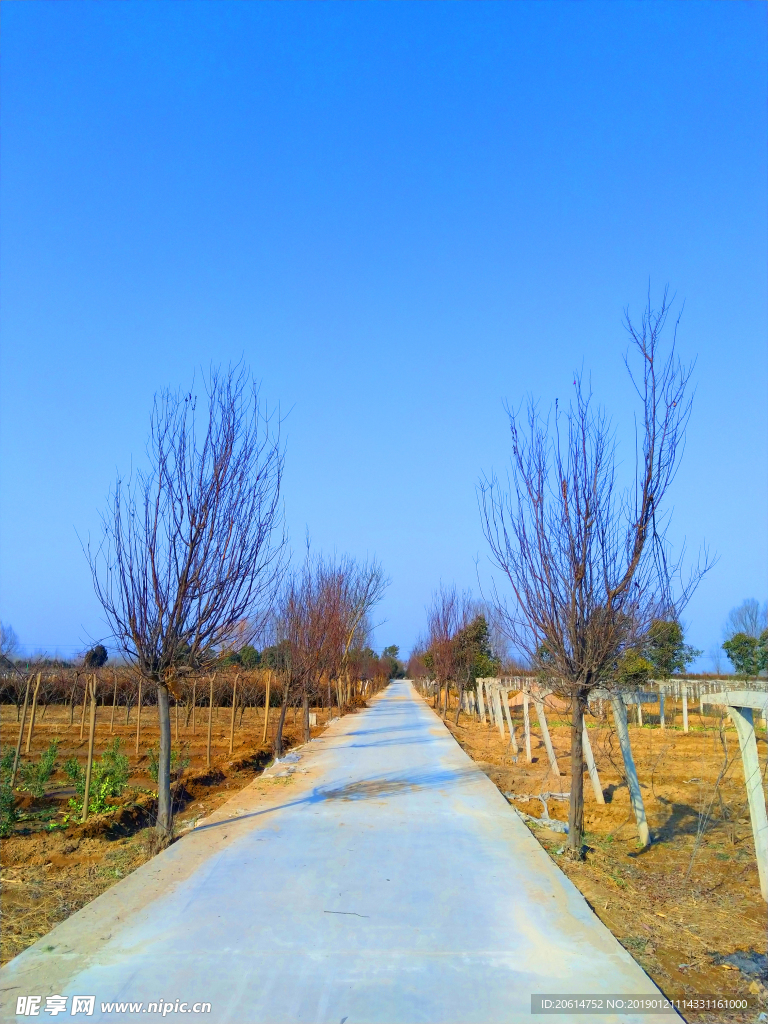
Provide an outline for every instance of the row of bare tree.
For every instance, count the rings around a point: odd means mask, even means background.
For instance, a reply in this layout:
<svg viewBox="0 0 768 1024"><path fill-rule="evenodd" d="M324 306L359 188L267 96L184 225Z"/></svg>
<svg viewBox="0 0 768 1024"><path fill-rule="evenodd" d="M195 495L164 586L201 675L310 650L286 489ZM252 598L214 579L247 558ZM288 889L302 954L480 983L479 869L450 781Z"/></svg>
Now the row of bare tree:
<svg viewBox="0 0 768 1024"><path fill-rule="evenodd" d="M663 344L670 310L666 291L659 310L648 302L638 326L625 317L629 343L625 361L638 401L634 473L619 462L615 428L606 412L595 403L589 383L578 371L573 377L572 399L564 409L557 401L551 415L543 415L533 399L522 412L510 410L511 458L506 480L486 476L478 490L482 524L493 562L505 578L501 590L492 594L493 613L519 658L557 695L569 702L571 722L571 777L568 846L571 857L582 856L584 755L582 746L583 722L593 690L621 686L619 665L647 646L660 622L674 644L682 634L679 617L710 563L706 550L684 578L681 553L674 558L668 538L669 512L665 502L680 463L691 406L691 367L683 364L676 353L676 323L670 345ZM415 652L410 671L416 676L426 674L446 688L452 680L466 686L469 677L460 664L457 638L467 629L468 601L441 589L428 612L428 639Z"/></svg>
<svg viewBox="0 0 768 1024"><path fill-rule="evenodd" d="M285 711L295 701L301 702L308 739L310 700L320 686L342 706L351 699L357 661L365 658L371 612L388 583L376 559L361 563L347 556L326 558L307 549L300 561L292 564L284 526L281 492L285 454L278 419L269 411L245 365L237 365L226 370L212 369L190 393L163 391L156 396L151 418L146 461L128 480L117 478L103 518L100 543L86 546L94 583L108 626L109 641L134 668L142 687L156 704L160 729L157 831L162 842L171 835L171 705L182 700L190 680L215 671L217 665L245 648L267 647L270 653L268 680L279 692L280 710L274 753L282 754Z"/></svg>

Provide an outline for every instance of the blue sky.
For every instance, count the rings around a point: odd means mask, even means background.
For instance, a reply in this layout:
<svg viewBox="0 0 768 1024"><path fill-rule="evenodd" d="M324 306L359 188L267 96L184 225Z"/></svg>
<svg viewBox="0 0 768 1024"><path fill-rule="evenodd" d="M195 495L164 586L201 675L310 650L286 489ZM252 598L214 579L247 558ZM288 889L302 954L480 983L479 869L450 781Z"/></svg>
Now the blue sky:
<svg viewBox="0 0 768 1024"><path fill-rule="evenodd" d="M474 587L491 577L475 498L479 474L507 465L508 435L503 400L569 398L574 366L585 366L623 441L630 439L632 404L622 360L624 307L639 315L649 284L657 298L667 282L685 308L680 334L682 356L697 359L697 395L683 465L673 490L674 538L694 552L704 540L720 557L686 612L690 641L707 651L718 643L727 610L747 597L768 597L768 473L766 235L766 5L759 3L227 3L4 3L2 51L2 207L0 613L27 647L71 653L105 631L77 536L95 536L109 485L143 452L152 397L158 388L188 384L197 366L245 358L287 417L286 513L293 541L381 558L391 578L377 640L408 648L423 627L425 603L440 580Z"/></svg>

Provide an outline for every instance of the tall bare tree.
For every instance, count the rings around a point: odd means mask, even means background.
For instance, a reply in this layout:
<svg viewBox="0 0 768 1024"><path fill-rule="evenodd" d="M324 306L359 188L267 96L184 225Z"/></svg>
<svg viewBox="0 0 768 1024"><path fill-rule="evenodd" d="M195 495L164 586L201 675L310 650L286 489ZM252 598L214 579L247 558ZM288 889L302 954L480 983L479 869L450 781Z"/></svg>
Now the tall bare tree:
<svg viewBox="0 0 768 1024"><path fill-rule="evenodd" d="M206 375L198 413L198 395L164 390L155 397L147 449L147 467L126 481L118 477L102 520L103 538L96 551L86 547L95 589L119 649L134 663L146 683L156 687L160 730L157 831L163 838L170 835L172 820L170 781L171 738L169 700L179 672L209 664L221 651L248 640L242 633L245 619L255 635L281 577L284 542L280 494L284 455L278 426L268 412L246 367L239 365L225 371L215 368Z"/></svg>
<svg viewBox="0 0 768 1024"><path fill-rule="evenodd" d="M505 489L495 477L484 479L479 492L484 532L494 560L511 584L511 602L497 601L508 635L516 647L571 706L571 779L568 846L571 857L581 856L583 821L583 771L582 726L592 689L615 685L617 661L625 651L640 647L654 618L678 617L708 564L706 554L685 582L681 577L682 554L672 562L666 535L669 522L663 503L678 468L691 409L690 380L692 367L681 364L675 346L679 317L665 355L661 340L670 313L666 291L660 309L654 310L649 301L638 328L625 316L630 343L625 363L640 403L634 478L623 488L617 478L617 451L613 426L580 375L574 378L574 397L565 414L556 406L554 417L543 419L532 401L525 416L509 411L512 446L511 469Z"/></svg>

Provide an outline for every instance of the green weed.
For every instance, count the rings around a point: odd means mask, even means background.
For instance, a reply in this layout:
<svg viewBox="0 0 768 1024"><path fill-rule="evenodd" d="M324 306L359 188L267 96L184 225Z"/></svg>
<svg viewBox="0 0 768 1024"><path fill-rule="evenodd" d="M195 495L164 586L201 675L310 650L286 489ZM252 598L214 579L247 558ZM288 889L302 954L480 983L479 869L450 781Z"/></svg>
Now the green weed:
<svg viewBox="0 0 768 1024"><path fill-rule="evenodd" d="M43 797L45 793L45 787L55 769L59 743L59 739L55 738L50 744L46 750L42 752L40 759L37 763L33 762L19 764L20 784L16 787L22 791L30 792L34 797L39 798Z"/></svg>
<svg viewBox="0 0 768 1024"><path fill-rule="evenodd" d="M121 741L116 737L112 744L106 748L100 760L93 762L89 792L88 811L95 814L102 813L109 809L107 799L121 796L128 783L129 773L129 758L120 752ZM77 758L72 757L64 763L64 771L78 794L68 802L74 814L67 816L66 820L82 813L85 789L85 767L81 765Z"/></svg>

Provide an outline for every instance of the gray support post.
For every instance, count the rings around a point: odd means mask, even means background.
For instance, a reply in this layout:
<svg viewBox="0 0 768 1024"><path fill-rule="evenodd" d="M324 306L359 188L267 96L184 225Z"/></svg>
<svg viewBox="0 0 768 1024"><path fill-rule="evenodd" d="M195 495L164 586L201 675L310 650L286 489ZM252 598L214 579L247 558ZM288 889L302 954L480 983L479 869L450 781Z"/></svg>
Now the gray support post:
<svg viewBox="0 0 768 1024"><path fill-rule="evenodd" d="M662 730L665 730L665 708L664 706L665 694L663 689L660 689L659 695L660 713L660 726Z"/></svg>
<svg viewBox="0 0 768 1024"><path fill-rule="evenodd" d="M524 724L525 744L527 761L530 763L532 759L531 748L530 720L529 709L529 695L524 693L523 698L524 720Z"/></svg>
<svg viewBox="0 0 768 1024"><path fill-rule="evenodd" d="M486 719L483 695L483 680L479 677L477 680L477 694L478 700L480 721L484 724L486 724Z"/></svg>
<svg viewBox="0 0 768 1024"><path fill-rule="evenodd" d="M543 699L534 697L534 701L538 719L549 761L554 774L559 777L560 773L551 740L545 715Z"/></svg>
<svg viewBox="0 0 768 1024"><path fill-rule="evenodd" d="M764 900L768 903L768 818L757 751L753 719L753 712L751 708L730 706L729 710L738 735L741 752L756 854L761 893Z"/></svg>
<svg viewBox="0 0 768 1024"><path fill-rule="evenodd" d="M688 702L687 687L683 690L682 699L683 723L683 731L687 734L689 730L688 717Z"/></svg>
<svg viewBox="0 0 768 1024"><path fill-rule="evenodd" d="M621 695L615 694L611 698L615 722L625 767L630 795L631 804L636 818L640 843L644 849L650 845L650 835L636 769L633 758L627 724L626 707Z"/></svg>
<svg viewBox="0 0 768 1024"><path fill-rule="evenodd" d="M583 720L583 750L595 798L598 804L604 804L605 801L588 734L587 726L585 720Z"/></svg>
<svg viewBox="0 0 768 1024"><path fill-rule="evenodd" d="M499 730L502 740L504 739L504 725L501 707L501 702L498 684L493 684L492 689L492 698L496 722L496 724Z"/></svg>
<svg viewBox="0 0 768 1024"><path fill-rule="evenodd" d="M639 727L643 726L642 708L641 701L638 697L637 706L636 704L637 710L637 723Z"/></svg>
<svg viewBox="0 0 768 1024"><path fill-rule="evenodd" d="M502 698L502 706L506 719L510 735L510 743L514 754L518 754L519 750L516 739L514 726L511 719L511 715L508 700L508 694L506 691Z"/></svg>

